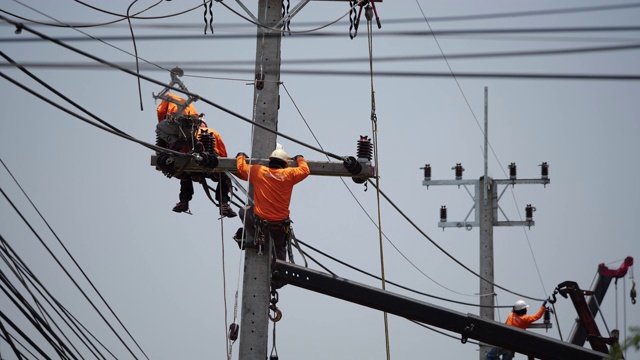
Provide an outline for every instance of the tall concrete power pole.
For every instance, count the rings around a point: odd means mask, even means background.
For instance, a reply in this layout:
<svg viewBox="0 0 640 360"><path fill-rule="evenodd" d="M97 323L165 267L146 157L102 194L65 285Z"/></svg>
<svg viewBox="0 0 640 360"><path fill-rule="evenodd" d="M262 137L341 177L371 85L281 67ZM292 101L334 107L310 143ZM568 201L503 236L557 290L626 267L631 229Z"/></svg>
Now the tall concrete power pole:
<svg viewBox="0 0 640 360"><path fill-rule="evenodd" d="M266 359L268 343L268 322L270 279L270 261L269 250L261 254L248 250L245 254L241 308L239 359ZM281 37L280 32L273 32L263 27L257 26L256 63L255 72L253 121L273 130L277 130L279 97ZM276 134L254 126L251 158L267 158L276 145ZM259 0L257 23L264 25L268 28L275 28L282 17L281 8L282 0ZM248 195L252 198L253 190L250 185ZM248 238L249 242L253 242L253 238Z"/></svg>
<svg viewBox="0 0 640 360"><path fill-rule="evenodd" d="M455 172L455 180L431 180L431 168L429 164L425 164L423 185L428 187L438 185L449 185L464 186L474 202L473 207L462 221L447 221L447 210L445 206L441 206L439 227L444 228L448 227L463 228L470 230L474 227L479 227L479 273L481 277L479 285L480 307L480 316L494 321L494 269L493 230L494 226L531 226L535 224L532 218L533 207L529 205L525 208L526 220L522 221L498 220L498 209L503 213L498 204L500 199L508 187L517 184L549 184L547 163L541 163L541 179L517 179L516 166L514 162L509 165L510 174L509 179L493 179L488 176L488 88L484 87L485 98L484 117L484 174L479 180L462 180L464 169L460 163L456 164L453 168ZM479 359L483 360L489 347L481 344ZM498 196L498 185L504 185L502 192ZM475 215L475 220L467 220L473 211ZM473 194L467 187L474 186Z"/></svg>

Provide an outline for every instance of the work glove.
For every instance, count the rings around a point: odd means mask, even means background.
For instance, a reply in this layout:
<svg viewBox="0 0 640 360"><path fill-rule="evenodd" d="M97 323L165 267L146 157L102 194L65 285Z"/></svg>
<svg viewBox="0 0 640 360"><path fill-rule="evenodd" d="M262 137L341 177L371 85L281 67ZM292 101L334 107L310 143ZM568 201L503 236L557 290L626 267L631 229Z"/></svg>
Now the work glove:
<svg viewBox="0 0 640 360"><path fill-rule="evenodd" d="M298 158L304 158L304 156L302 155L295 155L293 158L294 161L297 161Z"/></svg>
<svg viewBox="0 0 640 360"><path fill-rule="evenodd" d="M243 152L239 152L236 156L236 158L237 158L242 155L243 156L246 158L249 158L247 154Z"/></svg>

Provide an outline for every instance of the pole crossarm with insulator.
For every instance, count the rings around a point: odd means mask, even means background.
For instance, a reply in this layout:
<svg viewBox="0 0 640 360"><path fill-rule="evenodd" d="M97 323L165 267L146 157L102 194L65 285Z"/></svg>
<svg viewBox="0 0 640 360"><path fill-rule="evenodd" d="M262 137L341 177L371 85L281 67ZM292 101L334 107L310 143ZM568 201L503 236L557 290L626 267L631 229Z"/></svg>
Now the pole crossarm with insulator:
<svg viewBox="0 0 640 360"><path fill-rule="evenodd" d="M354 174L343 162L335 161L313 161L305 159L310 169L310 175L370 178L375 176L374 167L370 161L358 161L362 168ZM171 156L172 167L177 170L190 173L206 173L223 172L227 171L233 173L237 173L236 162L236 158L218 158L218 165L212 168L205 166L199 165L195 155L184 156ZM268 166L269 159L257 159L246 159L247 164L258 164ZM157 155L151 155L151 166L157 166ZM291 160L288 163L290 167L298 166L295 161Z"/></svg>

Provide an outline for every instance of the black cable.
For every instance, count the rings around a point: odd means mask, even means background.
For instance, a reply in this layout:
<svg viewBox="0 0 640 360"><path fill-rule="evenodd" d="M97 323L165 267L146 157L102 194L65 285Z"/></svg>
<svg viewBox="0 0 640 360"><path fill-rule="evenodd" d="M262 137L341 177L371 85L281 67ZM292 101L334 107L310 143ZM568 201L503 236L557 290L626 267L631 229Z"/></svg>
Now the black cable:
<svg viewBox="0 0 640 360"><path fill-rule="evenodd" d="M15 22L0 15L0 19L8 22L22 29L49 40L54 43L89 58L134 76L138 76L145 80L175 91L198 98L199 100L212 106L248 123L294 142L302 146L324 154L338 160L343 160L343 157L320 149L305 143L292 137L271 129L266 126L252 120L213 102L183 89L174 87L143 75L139 75L132 71L102 59L83 51L68 45L60 41L38 32L22 24ZM25 87L9 78L1 72L1 76L35 95L32 91L25 89ZM41 97L42 99L63 110L70 113L69 111ZM141 144L147 144L135 139L130 139ZM75 114L71 115L84 119ZM159 151L164 151L167 149L162 149Z"/></svg>
<svg viewBox="0 0 640 360"><path fill-rule="evenodd" d="M67 23L63 24L57 23L48 23L27 18L20 16L2 9L0 9L0 12L31 23L45 26L67 28L82 28L99 27L118 23L127 19L127 16L114 13L112 15L122 17L119 19L103 23L89 24L79 24ZM148 10L146 9L134 14L131 18L145 20L149 20L169 18L181 15L192 11L198 8L199 6L181 12L165 15L149 17L144 17L136 16ZM93 7L89 5L76 0L78 2L89 7ZM94 10L103 10L101 9L95 8Z"/></svg>
<svg viewBox="0 0 640 360"><path fill-rule="evenodd" d="M400 288L417 294L436 299L457 304L475 307L496 308L511 308L511 306L492 306L473 304L445 298L425 293L396 283L388 280L385 282ZM322 255L338 263L351 269L378 280L381 280L381 278L375 275L360 269L336 258L313 247L297 238L296 239L300 244L304 245Z"/></svg>
<svg viewBox="0 0 640 360"><path fill-rule="evenodd" d="M417 321L406 318L408 320L420 326L425 328L442 335L458 340L460 340L459 338L450 334L448 334L442 331ZM479 342L471 341L466 342L472 344L480 346L479 345L481 344Z"/></svg>
<svg viewBox="0 0 640 360"><path fill-rule="evenodd" d="M485 79L490 78L508 80L524 79L533 80L565 80L588 81L635 81L640 80L640 75L628 74L562 74L540 73L500 73L478 72L456 72L456 78ZM287 75L322 76L351 76L358 77L371 75L368 71L334 70L303 70L281 69L279 73ZM431 72L383 71L377 70L376 77L405 78L415 79L420 78L447 78L453 76L448 72ZM326 152L277 131L271 130L260 124L210 101L200 97L200 100L244 121L278 135L300 145L326 155ZM184 68L191 73L235 73L253 75L254 70L249 68L224 68L220 67L192 68ZM341 156L329 153L332 158L342 160ZM77 69L71 66L55 65L60 68ZM156 71L152 68L142 69L146 71ZM193 93L185 92L187 94L193 95ZM170 89L179 90L171 87Z"/></svg>
<svg viewBox="0 0 640 360"><path fill-rule="evenodd" d="M0 55L8 61L11 65L16 67L24 73L49 90L54 93L58 96L82 111L93 118L97 121L115 131L126 136L130 136L123 131L96 116L80 105L64 95L46 83L29 71L23 66L17 63L11 58L2 51L0 49Z"/></svg>
<svg viewBox="0 0 640 360"><path fill-rule="evenodd" d="M599 53L640 49L640 42L631 44L591 47L516 51L500 52L468 53L451 54L447 55L447 59L468 59L491 58L520 57L593 53ZM204 71L212 66L233 65L240 65L255 66L255 60L235 60L210 61L182 61L178 60L157 62L148 67L142 67L145 72L159 67L164 70L164 66L179 63L182 69L189 69L190 65ZM90 62L21 62L19 66L28 67L71 69L105 69L104 66ZM318 64L366 63L368 58L361 57L352 57L350 58L328 58L324 59L316 58L287 60L283 60L281 65ZM405 62L418 61L441 60L443 55L403 55L399 56L384 56L374 57L374 61L378 63L391 62ZM117 65L127 68L134 67L133 63L118 62ZM0 67L10 67L15 65L9 64L0 64Z"/></svg>
<svg viewBox="0 0 640 360"><path fill-rule="evenodd" d="M640 3L621 3L616 4L597 6L554 9L535 10L515 12L464 15L450 16L441 16L431 17L429 21L436 22L475 20L501 18L535 16L600 11L620 10L640 7ZM39 25L57 27L99 27L114 24L124 20L126 16L101 9L77 0L76 2L100 12L122 18L112 22L92 24L68 23L65 26L57 23L47 23L19 16L4 10L0 10L4 13L24 21ZM136 16L146 11L146 9L135 14L130 18L142 20L149 20L169 18L181 15L197 9L199 6L184 11L172 14L150 17ZM385 24L402 24L418 22L423 22L423 18L401 18L399 19L385 19ZM197 28L191 23L170 24L180 29L191 28ZM301 22L297 25L310 26L324 25L327 22ZM227 24L222 23L217 27L238 26L237 24ZM166 29L165 25L152 25L148 27L159 27ZM247 26L245 23L239 26ZM343 24L339 22L336 24Z"/></svg>
<svg viewBox="0 0 640 360"><path fill-rule="evenodd" d="M2 322L1 320L0 323L0 329L2 333L3 334L4 334L3 338L6 339L7 342L13 350L17 358L20 359L23 357L22 355L15 345L5 327Z"/></svg>
<svg viewBox="0 0 640 360"><path fill-rule="evenodd" d="M119 340L123 345L136 360L137 358L133 352L119 334L115 330L96 306L71 275L56 256L46 244L42 238L38 234L35 230L11 200L0 186L0 192L5 198L14 210L25 223L40 242L53 258L63 271L98 314L102 318L105 323Z"/></svg>
<svg viewBox="0 0 640 360"><path fill-rule="evenodd" d="M532 300L539 301L544 301L545 299L534 298L529 296L524 295L507 289L493 282L486 279L471 269L456 258L439 245L425 233L403 212L393 203L382 190L377 188L375 184L369 179L367 181L378 190L392 207L424 237L428 240L439 250L463 268L477 277L482 280L498 288L508 292L512 294ZM511 307L509 306L501 306L504 307Z"/></svg>
<svg viewBox="0 0 640 360"><path fill-rule="evenodd" d="M63 321L88 349L92 354L96 355L91 346L104 360L105 358L98 349L78 326L82 327L84 331L89 333L109 354L115 358L115 355L108 349L83 325L50 293L22 260L17 256L12 256L9 250L13 251L1 234L0 237L0 243L2 243L2 249L6 256L1 253L0 256L7 264L8 260L5 256L10 257L16 269L12 269L15 275L18 276L17 272L25 274L29 282L32 286L49 305ZM24 281L23 286L32 296L39 307L43 307L31 292ZM62 314L56 308L57 306L71 321L74 326L73 328ZM74 349L79 352L64 333L63 335L69 342ZM81 338L83 337L90 343L91 347ZM54 321L54 324L58 329L62 333L60 328ZM52 319L51 315L45 311L46 315ZM78 334L78 330L82 333L82 337ZM47 296L40 290L41 287ZM49 300L52 299L55 305Z"/></svg>
<svg viewBox="0 0 640 360"><path fill-rule="evenodd" d="M0 288L16 307L29 321L36 329L50 344L62 359L69 359L65 354L70 354L75 360L79 359L73 355L57 335L45 324L41 320L41 319L33 309L23 299L19 293L15 293L13 297L7 288L1 284L6 283L5 280L4 273L0 271ZM19 298L22 302L24 306L20 306ZM55 338L55 340L51 338Z"/></svg>
<svg viewBox="0 0 640 360"><path fill-rule="evenodd" d="M16 338L14 336L10 336L14 342L15 341L19 345L33 357L36 358L36 355L32 352L23 344ZM5 340L6 341L7 341L4 335L0 334L0 338Z"/></svg>
<svg viewBox="0 0 640 360"><path fill-rule="evenodd" d="M0 318L1 318L6 322L26 341L41 355L47 360L52 360L40 347L31 340L29 336L28 336L8 318L2 310L2 308L0 308Z"/></svg>
<svg viewBox="0 0 640 360"><path fill-rule="evenodd" d="M418 37L474 35L500 34L504 35L521 34L537 34L592 33L629 32L640 32L640 26L603 26L601 27L565 27L543 28L512 28L478 29L422 30L412 30L390 31L377 33L375 37ZM160 35L145 35L135 37L140 41L198 40L210 42L212 39L221 40L255 39L256 34L219 34L212 38L199 35L179 35L164 34ZM296 34L288 39L297 39L311 37L329 38L334 37L344 37L344 32L323 32L321 33L310 33ZM84 36L63 36L55 40L67 42L76 42L95 41L95 39ZM16 42L21 43L42 42L48 39L26 38L1 38L2 42ZM121 35L99 37L104 41L129 41L132 37ZM263 37L281 37L280 33L265 33ZM6 21L12 21L5 17L0 15ZM36 34L33 29L29 32Z"/></svg>
<svg viewBox="0 0 640 360"><path fill-rule="evenodd" d="M9 77L2 72L0 72L0 76L10 82L42 100L59 109L83 121L100 129L118 136L130 141L137 143L157 152L170 154L176 156L189 156L191 155L171 150L147 143L136 138L115 131L105 126L99 125L90 120L67 109L30 89L21 83Z"/></svg>
<svg viewBox="0 0 640 360"><path fill-rule="evenodd" d="M319 266L327 272L333 276L337 276L336 274L322 264L311 256L311 255L304 251L300 249L304 256L309 258L310 259Z"/></svg>

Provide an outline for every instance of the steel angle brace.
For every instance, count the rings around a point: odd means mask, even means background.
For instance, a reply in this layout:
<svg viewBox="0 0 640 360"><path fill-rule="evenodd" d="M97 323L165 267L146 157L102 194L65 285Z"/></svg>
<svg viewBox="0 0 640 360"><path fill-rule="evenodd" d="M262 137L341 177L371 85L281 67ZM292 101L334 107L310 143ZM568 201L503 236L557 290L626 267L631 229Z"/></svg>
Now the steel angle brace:
<svg viewBox="0 0 640 360"><path fill-rule="evenodd" d="M186 92L190 91L186 88L186 85L178 78L184 76L184 71L180 68L176 66L175 68L170 71L171 81L161 92L156 95L152 93L153 99L160 99L168 101L174 104L179 108L177 114L182 114L185 108L198 99L198 98L191 95L188 95L184 104L166 95L171 89L169 88L177 86Z"/></svg>

